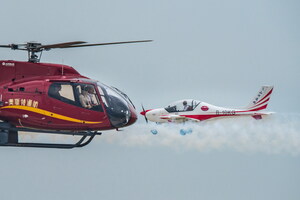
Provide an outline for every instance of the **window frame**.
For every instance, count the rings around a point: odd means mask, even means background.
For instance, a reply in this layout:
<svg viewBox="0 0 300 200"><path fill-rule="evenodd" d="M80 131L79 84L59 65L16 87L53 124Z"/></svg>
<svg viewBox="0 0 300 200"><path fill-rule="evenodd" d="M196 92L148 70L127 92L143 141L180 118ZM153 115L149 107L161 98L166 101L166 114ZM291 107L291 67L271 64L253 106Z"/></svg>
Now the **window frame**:
<svg viewBox="0 0 300 200"><path fill-rule="evenodd" d="M103 107L101 100L97 91L97 85L91 83L87 83L75 82L77 83L71 82L62 82L56 81L58 82L52 82L49 86L47 94L49 97L57 100L61 102L88 110L91 110L99 112L104 112ZM93 87L94 91L93 96L97 102L98 105L91 108L84 108L81 104L79 100L79 95L81 94L81 88L82 88L87 85L91 87ZM50 94L50 89L51 89L53 85L59 85L57 84L61 85L61 89L60 92L63 89L62 85L69 85L72 89L73 100L65 97L59 92L61 98L57 98ZM80 89L80 90L78 90L78 86Z"/></svg>

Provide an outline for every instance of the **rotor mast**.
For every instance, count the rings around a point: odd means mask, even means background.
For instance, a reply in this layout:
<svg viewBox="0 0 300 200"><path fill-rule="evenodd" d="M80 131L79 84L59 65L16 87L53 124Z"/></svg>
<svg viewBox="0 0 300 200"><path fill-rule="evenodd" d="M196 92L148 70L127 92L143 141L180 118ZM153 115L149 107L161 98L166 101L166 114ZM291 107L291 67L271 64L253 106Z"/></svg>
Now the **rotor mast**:
<svg viewBox="0 0 300 200"><path fill-rule="evenodd" d="M28 58L28 62L37 63L40 61L42 54L43 49L39 48L41 47L41 43L37 43L32 42L28 43L27 44ZM39 56L36 54L40 53Z"/></svg>

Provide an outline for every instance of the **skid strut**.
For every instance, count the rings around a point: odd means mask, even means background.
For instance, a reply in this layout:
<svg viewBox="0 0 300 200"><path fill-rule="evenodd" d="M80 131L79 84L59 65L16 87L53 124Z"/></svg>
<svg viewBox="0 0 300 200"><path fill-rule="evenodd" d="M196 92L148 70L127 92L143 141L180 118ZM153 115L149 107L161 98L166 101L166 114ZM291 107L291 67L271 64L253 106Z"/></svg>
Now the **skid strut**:
<svg viewBox="0 0 300 200"><path fill-rule="evenodd" d="M87 132L84 136L83 134L81 138L77 143L73 144L65 144L45 143L25 143L19 142L18 137L18 131L13 130L9 130L7 134L8 134L7 141L5 142L1 141L0 146L20 147L26 147L45 148L52 148L67 149L71 149L77 147L83 147L87 145L93 140L96 135L101 135L101 133L95 132Z"/></svg>

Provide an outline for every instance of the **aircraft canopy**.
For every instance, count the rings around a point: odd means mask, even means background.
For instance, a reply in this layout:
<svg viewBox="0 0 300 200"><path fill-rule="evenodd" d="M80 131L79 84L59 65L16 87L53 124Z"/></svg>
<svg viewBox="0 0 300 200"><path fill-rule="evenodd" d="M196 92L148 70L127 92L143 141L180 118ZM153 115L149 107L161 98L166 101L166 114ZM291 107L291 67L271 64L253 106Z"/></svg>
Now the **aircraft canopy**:
<svg viewBox="0 0 300 200"><path fill-rule="evenodd" d="M195 109L201 102L197 100L189 99L184 99L182 100L181 100L171 103L165 107L165 110L171 113L172 112L180 112L191 111Z"/></svg>

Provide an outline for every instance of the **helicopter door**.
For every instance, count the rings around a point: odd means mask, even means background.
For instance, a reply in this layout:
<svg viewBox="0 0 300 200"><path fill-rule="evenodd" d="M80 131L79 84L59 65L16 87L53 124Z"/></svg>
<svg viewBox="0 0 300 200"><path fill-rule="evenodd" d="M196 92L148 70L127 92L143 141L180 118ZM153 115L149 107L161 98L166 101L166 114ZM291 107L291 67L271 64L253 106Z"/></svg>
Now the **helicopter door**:
<svg viewBox="0 0 300 200"><path fill-rule="evenodd" d="M84 86L88 86L93 87L93 85L89 84L84 84L64 82L53 82L49 87L48 93L49 99L48 103L49 107L53 113L57 114L63 117L64 120L57 120L52 117L52 127L54 124L58 127L64 127L68 126L69 127L73 127L68 119L73 118L71 119L76 119L84 121L99 121L103 120L104 116L103 110L101 105L98 100L96 95L91 95L91 100L95 103L90 107L84 107L82 103L84 102L79 100L84 98L82 98L84 91ZM88 127L88 125L79 123L78 125Z"/></svg>
<svg viewBox="0 0 300 200"><path fill-rule="evenodd" d="M55 82L51 84L48 91L48 96L50 97L48 103L50 108L55 114L59 114L63 113L65 109L70 109L70 105L74 105L75 103L75 98L73 88L70 83L61 83Z"/></svg>

